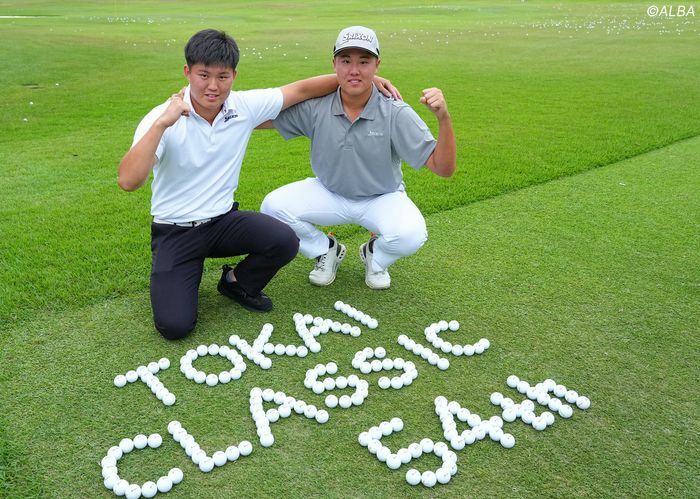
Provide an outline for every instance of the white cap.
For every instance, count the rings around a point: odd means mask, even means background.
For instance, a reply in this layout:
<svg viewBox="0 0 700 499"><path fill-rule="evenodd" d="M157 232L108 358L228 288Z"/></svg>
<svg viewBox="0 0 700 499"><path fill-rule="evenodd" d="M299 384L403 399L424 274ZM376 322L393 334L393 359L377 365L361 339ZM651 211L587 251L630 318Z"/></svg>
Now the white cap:
<svg viewBox="0 0 700 499"><path fill-rule="evenodd" d="M366 51L379 58L379 43L375 32L368 28L361 26L353 26L343 29L338 36L334 48L334 56L343 50L350 48L358 48Z"/></svg>

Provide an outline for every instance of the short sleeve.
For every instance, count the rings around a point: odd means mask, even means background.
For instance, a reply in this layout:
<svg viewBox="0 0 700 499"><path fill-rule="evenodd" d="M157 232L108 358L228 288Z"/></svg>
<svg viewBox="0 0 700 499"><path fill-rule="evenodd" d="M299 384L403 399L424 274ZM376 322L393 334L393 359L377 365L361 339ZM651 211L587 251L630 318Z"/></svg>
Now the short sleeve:
<svg viewBox="0 0 700 499"><path fill-rule="evenodd" d="M243 109L246 115L250 118L253 128L266 121L274 119L279 114L283 104L283 95L280 88L268 88L242 91L236 92L236 105Z"/></svg>
<svg viewBox="0 0 700 499"><path fill-rule="evenodd" d="M273 122L274 126L285 139L289 139L300 136L313 137L314 111L314 99L301 102L282 111Z"/></svg>
<svg viewBox="0 0 700 499"><path fill-rule="evenodd" d="M150 111L142 120L137 127L131 147L133 148L150 129L158 117L159 119L169 103L165 102ZM165 146L164 135L161 138L155 153L156 157L160 160Z"/></svg>
<svg viewBox="0 0 700 499"><path fill-rule="evenodd" d="M426 163L436 146L437 142L426 124L409 105L400 108L393 121L392 130L392 145L400 158L416 170L421 168Z"/></svg>

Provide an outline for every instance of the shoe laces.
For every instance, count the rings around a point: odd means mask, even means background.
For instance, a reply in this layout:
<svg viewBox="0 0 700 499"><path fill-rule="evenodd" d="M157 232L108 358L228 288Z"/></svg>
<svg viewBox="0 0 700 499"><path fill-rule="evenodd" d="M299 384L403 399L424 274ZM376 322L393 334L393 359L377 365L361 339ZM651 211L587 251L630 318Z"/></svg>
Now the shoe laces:
<svg viewBox="0 0 700 499"><path fill-rule="evenodd" d="M317 259L315 266L315 270L325 271L325 269L328 253L318 256Z"/></svg>

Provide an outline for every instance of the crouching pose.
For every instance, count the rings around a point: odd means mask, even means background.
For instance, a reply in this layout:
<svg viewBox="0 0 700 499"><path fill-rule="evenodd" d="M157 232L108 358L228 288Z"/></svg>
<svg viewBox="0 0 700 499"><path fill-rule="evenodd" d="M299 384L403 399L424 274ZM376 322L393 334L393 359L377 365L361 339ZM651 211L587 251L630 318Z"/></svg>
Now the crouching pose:
<svg viewBox="0 0 700 499"><path fill-rule="evenodd" d="M378 40L373 30L360 26L352 26L341 31L334 47L332 62L339 85L335 93L302 102L283 111L267 126L274 126L285 139L304 135L311 140L311 164L315 177L288 184L268 194L262 203L261 212L287 223L300 239L300 253L317 261L309 276L311 284L326 286L335 280L337 270L346 255L346 247L332 236L321 232L315 225L359 224L375 234L359 248L359 256L365 267L365 283L372 289L384 289L390 286L389 266L402 257L414 254L427 240L425 219L406 193L401 170L402 159L416 170L424 166L441 177L450 177L456 169L456 145L451 120L442 92L436 88L425 89L420 100L436 117L439 125L438 140L434 138L426 125L408 104L381 95L371 84L380 65Z"/></svg>

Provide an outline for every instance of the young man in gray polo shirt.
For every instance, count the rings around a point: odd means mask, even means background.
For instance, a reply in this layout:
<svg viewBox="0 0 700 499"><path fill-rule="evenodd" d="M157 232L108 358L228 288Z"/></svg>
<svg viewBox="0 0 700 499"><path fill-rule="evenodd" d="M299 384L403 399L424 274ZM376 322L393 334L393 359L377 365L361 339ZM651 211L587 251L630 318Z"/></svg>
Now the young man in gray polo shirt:
<svg viewBox="0 0 700 499"><path fill-rule="evenodd" d="M315 225L359 224L376 234L358 248L365 267L365 283L372 289L384 289L390 286L388 267L401 257L414 254L428 238L423 215L406 194L401 172L401 159L417 170L424 166L441 177L450 177L456 169L456 146L451 120L442 92L436 88L425 89L420 100L437 118L439 130L437 141L426 125L408 104L381 96L371 83L379 67L379 44L375 32L363 26L352 26L341 31L334 47L333 65L339 84L337 91L327 96L305 101L280 113L271 124L287 139L303 135L311 139L311 166L316 177L288 184L268 194L262 204L261 211L287 223L299 237L301 254L317 260L309 276L312 285L327 286L335 280L336 272L346 253L346 248L331 235L324 234Z"/></svg>
<svg viewBox="0 0 700 499"><path fill-rule="evenodd" d="M252 311L263 312L271 310L273 302L262 290L282 266L295 257L298 247L297 237L288 226L265 214L239 210L234 198L243 158L250 135L256 126L277 116L280 111L305 99L327 94L338 86L333 74L311 78L276 88L231 92L239 56L237 43L223 32L209 29L195 33L185 48L185 75L189 83L186 89L152 110L138 125L132 146L120 163L118 184L129 192L142 186L153 170L151 213L154 218L151 227L152 268L151 277L151 301L155 326L164 337L173 340L187 335L195 326L197 317L198 289L205 259L247 255L234 269L225 264L217 290Z"/></svg>

